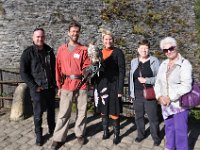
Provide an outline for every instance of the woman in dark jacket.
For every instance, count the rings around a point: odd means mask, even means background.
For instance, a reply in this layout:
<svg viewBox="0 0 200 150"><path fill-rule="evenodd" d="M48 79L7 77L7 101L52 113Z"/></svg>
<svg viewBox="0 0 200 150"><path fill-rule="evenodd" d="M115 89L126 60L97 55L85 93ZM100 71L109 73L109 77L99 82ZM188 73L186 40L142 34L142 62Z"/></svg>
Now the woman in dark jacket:
<svg viewBox="0 0 200 150"><path fill-rule="evenodd" d="M102 38L103 45L104 47L102 51L102 65L99 72L99 75L96 81L97 86L98 100L98 109L100 112L102 116L103 134L103 139L105 139L109 138L108 123L109 125L109 115L110 115L113 121L114 138L113 141L114 144L118 144L119 142L120 123L119 118L120 113L121 109L121 99L123 91L124 80L125 74L125 62L124 55L121 49L117 48L113 46L113 36L111 32L109 31L103 31Z"/></svg>

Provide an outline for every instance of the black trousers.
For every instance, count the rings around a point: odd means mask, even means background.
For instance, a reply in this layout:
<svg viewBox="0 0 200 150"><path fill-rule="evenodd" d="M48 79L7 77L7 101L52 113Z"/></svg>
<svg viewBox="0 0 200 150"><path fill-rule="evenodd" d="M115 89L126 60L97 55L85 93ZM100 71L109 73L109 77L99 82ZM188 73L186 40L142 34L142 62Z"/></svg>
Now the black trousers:
<svg viewBox="0 0 200 150"><path fill-rule="evenodd" d="M30 94L32 99L33 107L34 118L35 132L37 134L42 134L42 116L44 111L47 111L47 122L49 130L49 132L53 132L55 127L55 89L53 88L49 89L46 89L40 92L35 92L37 91L30 90Z"/></svg>
<svg viewBox="0 0 200 150"><path fill-rule="evenodd" d="M144 99L142 90L136 90L135 93L134 107L135 111L135 120L137 127L138 137L140 138L144 138L145 136L145 127L144 116L145 112L147 114L150 126L150 132L152 137L155 142L160 141L160 135L159 137L160 132L159 125L158 108L157 102L156 100L148 101Z"/></svg>

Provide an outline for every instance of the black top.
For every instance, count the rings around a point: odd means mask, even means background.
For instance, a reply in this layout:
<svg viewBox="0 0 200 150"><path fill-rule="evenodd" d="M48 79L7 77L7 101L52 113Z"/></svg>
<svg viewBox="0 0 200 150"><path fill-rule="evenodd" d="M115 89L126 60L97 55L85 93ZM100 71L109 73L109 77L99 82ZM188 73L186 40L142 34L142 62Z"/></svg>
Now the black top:
<svg viewBox="0 0 200 150"><path fill-rule="evenodd" d="M134 85L136 91L137 90L143 90L144 87L143 87L142 83L139 82L138 77L140 77L139 70L141 71L142 77L153 77L153 73L150 67L150 60L146 61L145 63L139 62L138 68L136 69L133 75L133 78L135 86ZM147 84L145 84L146 87L150 87L153 85Z"/></svg>

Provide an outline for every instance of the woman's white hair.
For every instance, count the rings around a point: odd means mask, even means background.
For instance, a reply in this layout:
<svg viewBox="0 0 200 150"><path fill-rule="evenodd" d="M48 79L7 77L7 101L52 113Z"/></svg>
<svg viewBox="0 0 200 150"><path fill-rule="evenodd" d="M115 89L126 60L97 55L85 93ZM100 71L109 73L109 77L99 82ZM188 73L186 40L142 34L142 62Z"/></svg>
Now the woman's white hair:
<svg viewBox="0 0 200 150"><path fill-rule="evenodd" d="M171 37L166 37L160 41L160 48L163 49L164 45L167 44L171 44L173 46L177 47L177 43L175 39Z"/></svg>

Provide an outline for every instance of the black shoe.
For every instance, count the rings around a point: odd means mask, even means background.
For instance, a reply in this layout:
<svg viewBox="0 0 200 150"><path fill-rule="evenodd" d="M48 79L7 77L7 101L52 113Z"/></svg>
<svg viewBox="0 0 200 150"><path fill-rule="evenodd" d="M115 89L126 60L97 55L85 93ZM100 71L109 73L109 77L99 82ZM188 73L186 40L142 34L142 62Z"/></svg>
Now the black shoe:
<svg viewBox="0 0 200 150"><path fill-rule="evenodd" d="M159 146L161 142L162 141L154 141L154 146Z"/></svg>
<svg viewBox="0 0 200 150"><path fill-rule="evenodd" d="M42 146L43 144L43 136L42 138L41 134L36 134L36 145L38 146Z"/></svg>
<svg viewBox="0 0 200 150"><path fill-rule="evenodd" d="M38 146L42 146L43 145L43 141L41 140L37 140L36 138L36 145Z"/></svg>
<svg viewBox="0 0 200 150"><path fill-rule="evenodd" d="M54 150L58 149L59 143L60 142L53 141L52 146L51 144L51 149Z"/></svg>
<svg viewBox="0 0 200 150"><path fill-rule="evenodd" d="M142 137L144 138L142 138L136 137L135 142L139 143L146 138Z"/></svg>
<svg viewBox="0 0 200 150"><path fill-rule="evenodd" d="M120 141L119 135L114 135L113 142L113 144L117 145Z"/></svg>
<svg viewBox="0 0 200 150"><path fill-rule="evenodd" d="M52 136L54 132L55 131L51 131L51 130L47 133Z"/></svg>
<svg viewBox="0 0 200 150"><path fill-rule="evenodd" d="M110 135L108 130L105 130L103 133L103 135L102 139L108 139Z"/></svg>

